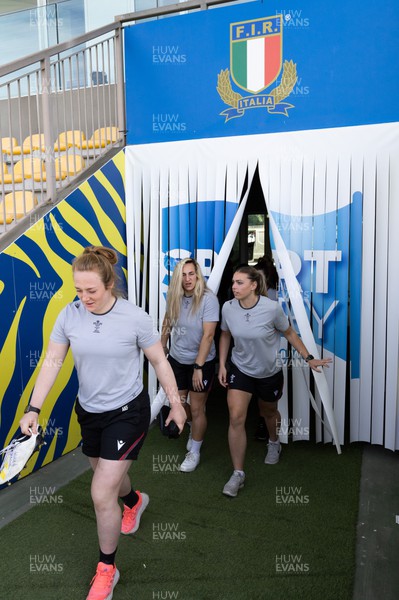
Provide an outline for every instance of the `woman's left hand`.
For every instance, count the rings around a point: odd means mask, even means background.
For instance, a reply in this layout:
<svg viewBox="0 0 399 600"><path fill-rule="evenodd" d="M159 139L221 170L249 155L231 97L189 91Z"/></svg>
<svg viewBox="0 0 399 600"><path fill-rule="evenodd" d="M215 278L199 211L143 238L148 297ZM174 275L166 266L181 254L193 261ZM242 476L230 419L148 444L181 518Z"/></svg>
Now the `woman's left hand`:
<svg viewBox="0 0 399 600"><path fill-rule="evenodd" d="M192 378L193 390L197 392L201 392L204 388L203 379L203 373L202 369L194 369Z"/></svg>
<svg viewBox="0 0 399 600"><path fill-rule="evenodd" d="M326 359L313 359L308 361L308 364L311 369L315 371L320 373L322 371L317 367L322 367L326 366L328 369L329 363L333 362L332 361L331 357Z"/></svg>

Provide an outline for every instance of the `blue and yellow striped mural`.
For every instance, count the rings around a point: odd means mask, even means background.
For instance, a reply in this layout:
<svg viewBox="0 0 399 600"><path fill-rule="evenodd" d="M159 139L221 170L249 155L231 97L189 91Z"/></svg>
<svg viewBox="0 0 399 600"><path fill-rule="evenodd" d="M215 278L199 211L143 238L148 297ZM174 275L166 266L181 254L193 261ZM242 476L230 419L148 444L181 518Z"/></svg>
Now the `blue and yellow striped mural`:
<svg viewBox="0 0 399 600"><path fill-rule="evenodd" d="M19 421L28 402L45 353L51 331L59 311L76 297L72 279L71 262L87 245L104 245L112 247L119 253L120 279L126 283L126 230L124 181L125 177L125 156L123 150L113 158L0 254L0 448L5 447L15 435L20 435ZM19 477L24 476L77 447L80 442L80 431L73 408L77 392L77 380L73 365L72 357L69 351L57 380L44 405L38 421L46 431L45 439L47 443L30 461Z"/></svg>

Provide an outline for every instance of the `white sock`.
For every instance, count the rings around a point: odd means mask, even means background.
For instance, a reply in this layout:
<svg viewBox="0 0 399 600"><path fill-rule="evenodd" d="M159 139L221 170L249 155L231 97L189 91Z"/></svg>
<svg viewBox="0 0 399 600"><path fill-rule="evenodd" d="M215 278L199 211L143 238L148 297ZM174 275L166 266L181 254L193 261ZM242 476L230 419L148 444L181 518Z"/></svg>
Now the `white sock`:
<svg viewBox="0 0 399 600"><path fill-rule="evenodd" d="M202 446L203 441L197 441L192 439L192 442L190 452L199 454L201 449L201 444Z"/></svg>

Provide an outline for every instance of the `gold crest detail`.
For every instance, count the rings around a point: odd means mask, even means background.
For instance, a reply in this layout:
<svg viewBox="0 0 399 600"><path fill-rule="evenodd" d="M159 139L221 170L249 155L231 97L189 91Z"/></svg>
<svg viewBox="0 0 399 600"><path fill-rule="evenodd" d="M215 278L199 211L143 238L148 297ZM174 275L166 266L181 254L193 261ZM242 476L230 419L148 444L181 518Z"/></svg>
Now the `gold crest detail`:
<svg viewBox="0 0 399 600"><path fill-rule="evenodd" d="M276 104L277 104L290 95L297 81L297 74L296 65L292 60L288 61L284 61L282 78L280 84L270 92L270 96L273 96ZM229 69L224 69L218 75L217 90L224 103L234 108L238 107L239 100L242 98L241 94L233 91L230 80Z"/></svg>

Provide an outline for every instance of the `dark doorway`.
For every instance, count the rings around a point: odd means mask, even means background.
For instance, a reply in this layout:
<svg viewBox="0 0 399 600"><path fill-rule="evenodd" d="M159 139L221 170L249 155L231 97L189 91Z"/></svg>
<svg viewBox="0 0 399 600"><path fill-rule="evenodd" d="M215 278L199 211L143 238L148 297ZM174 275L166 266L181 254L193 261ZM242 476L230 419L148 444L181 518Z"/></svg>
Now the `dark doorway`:
<svg viewBox="0 0 399 600"><path fill-rule="evenodd" d="M239 264L247 264L254 265L263 256L271 253L268 218L267 211L264 197L260 181L258 168L256 168L249 194L245 211L238 235L239 259Z"/></svg>
<svg viewBox="0 0 399 600"><path fill-rule="evenodd" d="M236 267L243 264L255 265L261 257L267 254L271 257L271 251L268 216L264 197L260 181L258 167L255 171L248 197L246 208L243 217L238 234L235 241L229 258L222 277L218 295L221 305L227 300L231 298L231 282L232 276Z"/></svg>

